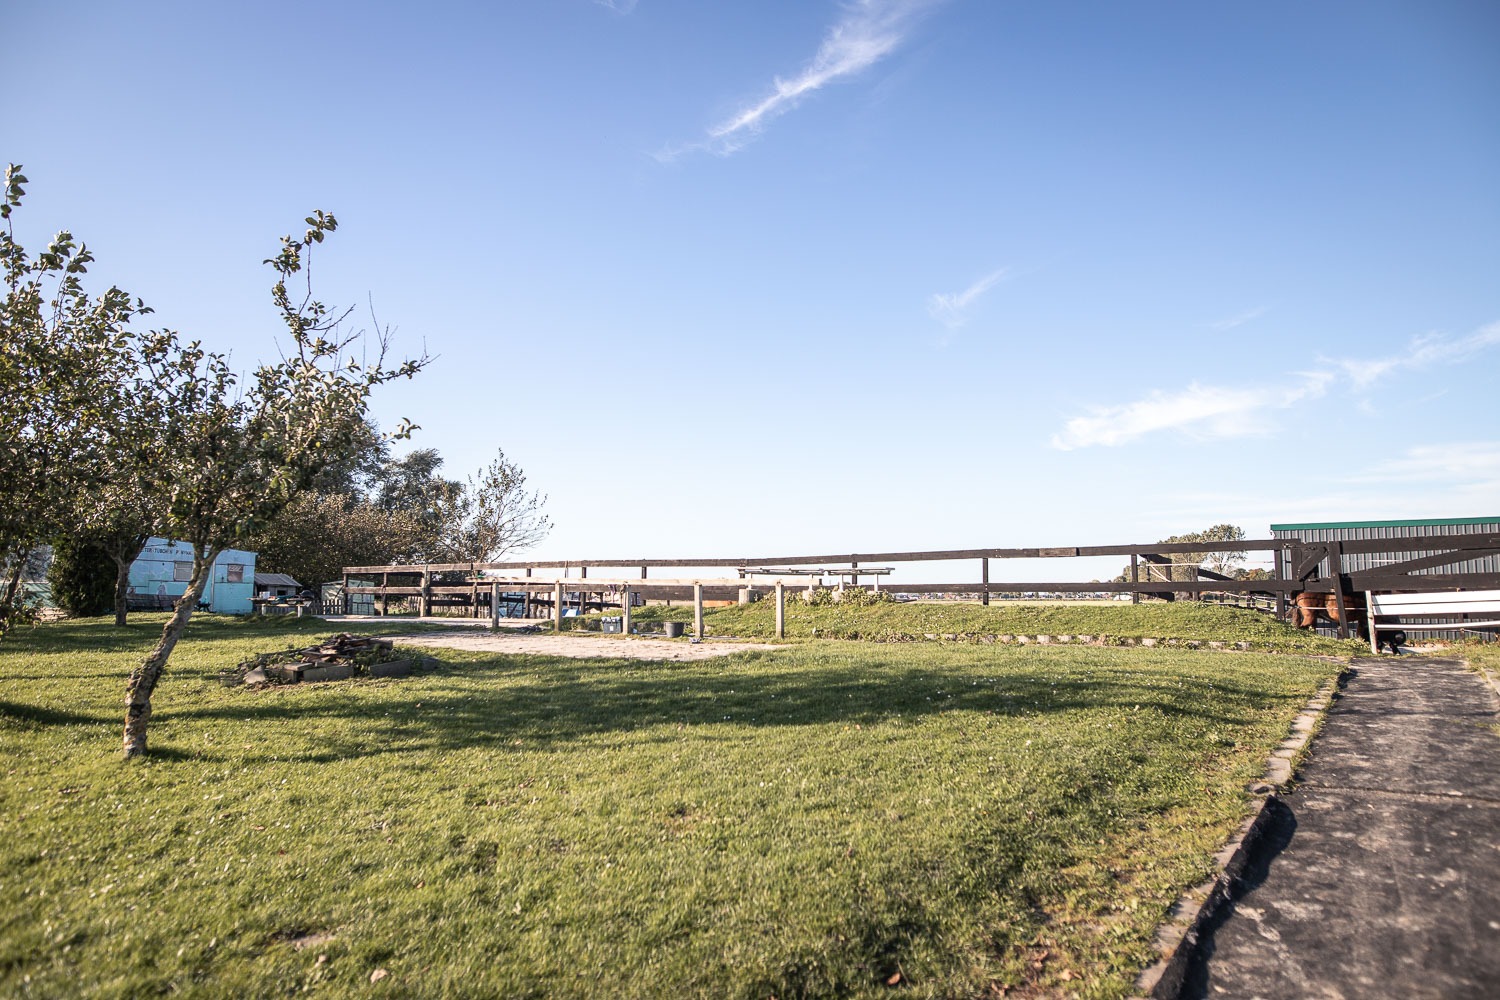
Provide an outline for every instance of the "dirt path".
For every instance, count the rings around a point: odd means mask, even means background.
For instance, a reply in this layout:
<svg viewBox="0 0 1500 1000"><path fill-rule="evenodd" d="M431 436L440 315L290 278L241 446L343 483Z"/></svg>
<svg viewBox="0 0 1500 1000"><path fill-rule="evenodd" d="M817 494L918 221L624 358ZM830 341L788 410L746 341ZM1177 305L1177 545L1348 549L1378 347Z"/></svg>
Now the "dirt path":
<svg viewBox="0 0 1500 1000"><path fill-rule="evenodd" d="M403 645L522 654L534 654L580 658L623 658L671 661L697 661L750 650L770 650L782 647L764 643L712 641L693 643L686 640L671 640L634 637L576 634L521 634L510 632L455 631L451 633L388 636Z"/></svg>

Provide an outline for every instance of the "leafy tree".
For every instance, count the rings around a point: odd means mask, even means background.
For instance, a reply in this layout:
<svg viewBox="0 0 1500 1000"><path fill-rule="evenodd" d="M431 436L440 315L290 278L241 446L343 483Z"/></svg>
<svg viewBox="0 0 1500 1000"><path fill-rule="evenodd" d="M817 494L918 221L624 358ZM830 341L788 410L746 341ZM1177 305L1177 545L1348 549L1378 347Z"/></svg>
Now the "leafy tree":
<svg viewBox="0 0 1500 1000"><path fill-rule="evenodd" d="M498 560L507 553L532 547L544 539L551 529L551 523L542 511L547 499L544 495L526 490L526 476L517 464L508 460L501 449L494 461L482 471L478 479L472 479L448 504L444 512L445 529L443 544L445 558L457 562L485 562Z"/></svg>
<svg viewBox="0 0 1500 1000"><path fill-rule="evenodd" d="M4 271L5 297L0 310L0 558L7 570L0 598L0 636L6 632L19 606L18 589L29 554L45 539L72 533L74 500L93 493L100 480L110 444L106 431L112 407L134 367L132 319L151 311L114 286L95 299L84 290L83 278L94 255L67 231L61 231L34 258L15 240L13 215L23 201L26 178L14 163L6 168L3 196L0 200L0 267Z"/></svg>
<svg viewBox="0 0 1500 1000"><path fill-rule="evenodd" d="M357 336L340 332L349 312L337 313L313 297L307 265L315 246L337 227L336 218L320 211L309 218L302 238L283 237L281 253L267 261L279 275L271 295L291 338L291 348L278 363L260 366L243 392L223 356L207 352L197 343L181 344L173 333L161 333L147 374L160 389L154 494L161 498L164 529L172 538L189 543L193 553L191 579L156 645L128 678L123 746L127 758L146 752L152 694L207 584L214 559L225 548L242 544L281 513L298 490L306 489L321 470L356 447L365 419L370 391L382 383L416 374L426 363L426 357L385 367L387 340L383 335L374 362L357 361L349 352ZM294 298L287 284L302 273L306 291ZM404 422L393 436L406 437L412 425Z"/></svg>
<svg viewBox="0 0 1500 1000"><path fill-rule="evenodd" d="M115 581L115 568L105 547L96 541L64 538L53 543L53 559L47 575L54 603L70 615L77 617L91 617L103 614L112 607Z"/></svg>
<svg viewBox="0 0 1500 1000"><path fill-rule="evenodd" d="M287 573L308 587L338 578L343 567L351 565L382 565L417 560L427 551L431 535L426 525L409 511L386 509L349 493L300 492L266 528L255 534L246 546L257 552L257 565L262 571Z"/></svg>

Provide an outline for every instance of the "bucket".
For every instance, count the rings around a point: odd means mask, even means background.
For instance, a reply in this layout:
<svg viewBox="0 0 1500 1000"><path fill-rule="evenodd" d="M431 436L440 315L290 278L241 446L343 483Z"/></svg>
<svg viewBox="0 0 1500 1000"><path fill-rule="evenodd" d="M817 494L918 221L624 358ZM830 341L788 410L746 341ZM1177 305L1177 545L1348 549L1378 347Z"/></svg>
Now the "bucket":
<svg viewBox="0 0 1500 1000"><path fill-rule="evenodd" d="M684 623L675 621L662 622L662 627L667 638L676 638L681 637L684 633Z"/></svg>

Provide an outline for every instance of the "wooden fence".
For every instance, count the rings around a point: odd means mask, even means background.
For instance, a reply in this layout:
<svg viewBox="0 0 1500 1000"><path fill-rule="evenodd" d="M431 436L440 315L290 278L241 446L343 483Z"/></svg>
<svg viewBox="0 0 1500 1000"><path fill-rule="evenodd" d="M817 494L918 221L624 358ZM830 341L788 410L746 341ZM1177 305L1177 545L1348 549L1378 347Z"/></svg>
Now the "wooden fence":
<svg viewBox="0 0 1500 1000"><path fill-rule="evenodd" d="M1132 600L1200 598L1205 592L1261 598L1282 617L1293 594L1330 594L1339 614L1341 636L1347 636L1346 600L1364 592L1500 589L1500 573L1461 572L1458 565L1500 553L1500 533L1308 542L1292 539L1260 539L1229 542L1040 547L746 557L542 560L345 567L342 603L346 614L358 597L387 614L391 599L415 599L420 615L430 615L436 602L466 608L475 618L495 616L502 601L520 599L527 612L542 611L559 624L565 604L585 610L619 607L625 611L635 597L695 601L700 624L703 601L746 599L748 593L781 593L789 585L821 586L827 577L837 577L838 588L867 586L910 594L967 594L988 605L992 594L1129 594ZM990 580L990 565L995 560L1110 557L1129 558L1125 581L1002 582ZM1199 566L1185 566L1173 558L1206 552L1271 553L1271 579L1237 580ZM978 571L971 577L943 582L891 582L895 563L964 563ZM1427 553L1359 571L1345 572L1345 555ZM727 570L723 575L653 579L652 569ZM638 570L638 576L616 573L600 576L600 570Z"/></svg>

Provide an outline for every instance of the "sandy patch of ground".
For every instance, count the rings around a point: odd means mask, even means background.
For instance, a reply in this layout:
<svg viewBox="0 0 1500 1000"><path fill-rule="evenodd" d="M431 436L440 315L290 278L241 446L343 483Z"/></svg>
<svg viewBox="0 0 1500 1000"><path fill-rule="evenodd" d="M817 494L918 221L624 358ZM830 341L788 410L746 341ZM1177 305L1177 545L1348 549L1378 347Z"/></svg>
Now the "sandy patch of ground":
<svg viewBox="0 0 1500 1000"><path fill-rule="evenodd" d="M670 640L594 634L524 634L502 631L496 633L465 631L451 633L388 636L402 645L520 654L536 654L580 658L629 658L646 660L693 661L712 658L749 650L769 650L781 647L765 643L745 642Z"/></svg>

